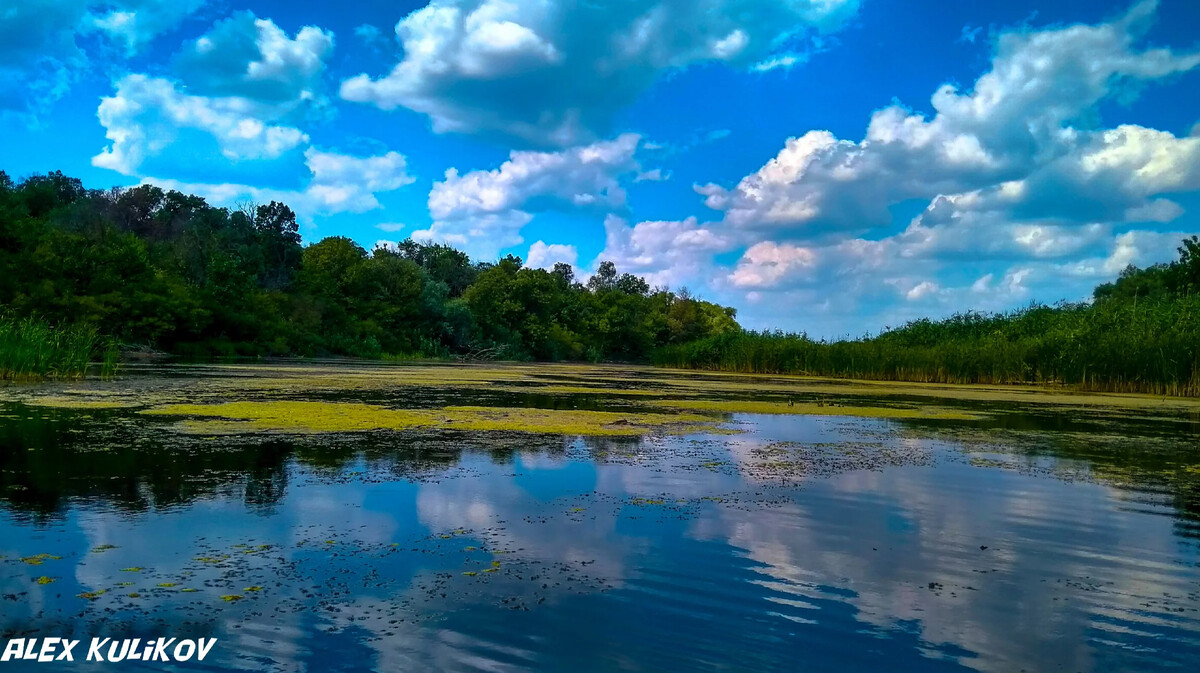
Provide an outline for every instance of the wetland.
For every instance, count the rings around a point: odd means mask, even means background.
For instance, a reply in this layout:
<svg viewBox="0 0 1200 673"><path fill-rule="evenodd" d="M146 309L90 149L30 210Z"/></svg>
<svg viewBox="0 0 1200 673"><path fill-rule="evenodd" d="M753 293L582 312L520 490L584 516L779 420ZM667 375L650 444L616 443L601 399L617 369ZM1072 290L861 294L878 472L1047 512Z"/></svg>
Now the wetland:
<svg viewBox="0 0 1200 673"><path fill-rule="evenodd" d="M1186 669L1200 659L1200 401L1131 394L1083 394L1064 389L895 383L672 370L618 365L378 364L345 360L247 364L129 366L115 379L14 384L0 388L0 625L4 637L218 638L208 660L176 665L241 670L634 670L1145 671Z"/></svg>

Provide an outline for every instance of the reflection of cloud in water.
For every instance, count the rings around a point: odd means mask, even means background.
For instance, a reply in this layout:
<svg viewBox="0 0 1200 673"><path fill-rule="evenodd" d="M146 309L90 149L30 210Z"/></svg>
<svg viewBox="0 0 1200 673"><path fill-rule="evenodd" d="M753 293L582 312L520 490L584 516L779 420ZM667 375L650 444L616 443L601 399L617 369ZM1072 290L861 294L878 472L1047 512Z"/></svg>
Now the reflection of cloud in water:
<svg viewBox="0 0 1200 673"><path fill-rule="evenodd" d="M729 542L748 551L775 590L802 600L824 593L823 584L852 590L849 600L859 611L858 618L882 628L898 628L905 622L917 624L926 643L951 643L983 656L962 662L988 671L1094 668L1094 630L1137 630L1139 623L1164 622L1165 614L1147 615L1147 602L1165 595L1184 596L1190 590L1177 572L1155 567L1155 561L1175 556L1168 517L1145 517L1135 525L1108 488L1091 485L1066 485L1056 481L954 464L936 470L896 468L881 472L852 472L809 483L792 505L750 512L722 507L718 519L695 527L692 534L711 538L721 526ZM755 442L731 441L731 453L738 461ZM1139 562L1122 555L1123 549L1138 549Z"/></svg>

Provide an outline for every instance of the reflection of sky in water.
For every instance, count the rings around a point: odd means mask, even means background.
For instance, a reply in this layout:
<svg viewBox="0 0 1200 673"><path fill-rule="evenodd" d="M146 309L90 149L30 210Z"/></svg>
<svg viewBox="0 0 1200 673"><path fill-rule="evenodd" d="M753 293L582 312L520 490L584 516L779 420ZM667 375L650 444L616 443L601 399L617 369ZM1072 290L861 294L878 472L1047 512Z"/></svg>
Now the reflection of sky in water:
<svg viewBox="0 0 1200 673"><path fill-rule="evenodd" d="M451 466L410 481L367 459L320 469L290 459L283 497L269 507L248 506L244 486L230 483L186 504L135 512L94 499L77 500L62 516L35 523L8 508L0 516L0 624L7 634L156 637L218 636L215 667L293 671L368 670L554 670L1059 671L1168 670L1200 659L1200 574L1195 543L1178 538L1170 507L1131 501L1122 490L972 465L933 441L902 438L890 422L798 417L741 417L755 432L735 436L668 438L602 448L577 442L565 451L528 450L497 454L468 450ZM747 475L769 446L786 441L887 443L938 457L925 463L773 479ZM18 559L43 553L64 557L29 566ZM106 588L93 603L75 595ZM50 585L33 583L40 574L59 578Z"/></svg>

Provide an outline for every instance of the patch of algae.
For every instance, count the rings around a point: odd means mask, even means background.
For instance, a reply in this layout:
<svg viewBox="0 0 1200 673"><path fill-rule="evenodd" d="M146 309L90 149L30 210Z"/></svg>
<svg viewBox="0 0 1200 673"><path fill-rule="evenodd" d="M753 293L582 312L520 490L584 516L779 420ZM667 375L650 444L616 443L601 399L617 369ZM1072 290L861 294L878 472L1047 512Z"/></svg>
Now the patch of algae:
<svg viewBox="0 0 1200 673"><path fill-rule="evenodd" d="M215 404L171 404L139 412L155 416L176 416L188 418L181 427L186 432L202 434L265 431L310 433L439 428L479 432L502 431L552 434L630 436L657 432L693 432L717 429L715 422L706 416L686 413L623 413L599 411L457 406L440 409L402 410L360 403L300 401L246 401Z"/></svg>
<svg viewBox="0 0 1200 673"><path fill-rule="evenodd" d="M893 407L838 405L815 403L789 403L774 401L697 400L672 400L659 402L659 406L696 411L706 411L728 413L852 416L874 418L909 419L977 420L983 417L960 410L932 406L918 407Z"/></svg>
<svg viewBox="0 0 1200 673"><path fill-rule="evenodd" d="M90 399L77 396L65 396L48 395L44 396L31 396L21 401L30 406L67 409L96 410L128 408L137 405L131 402L113 399Z"/></svg>

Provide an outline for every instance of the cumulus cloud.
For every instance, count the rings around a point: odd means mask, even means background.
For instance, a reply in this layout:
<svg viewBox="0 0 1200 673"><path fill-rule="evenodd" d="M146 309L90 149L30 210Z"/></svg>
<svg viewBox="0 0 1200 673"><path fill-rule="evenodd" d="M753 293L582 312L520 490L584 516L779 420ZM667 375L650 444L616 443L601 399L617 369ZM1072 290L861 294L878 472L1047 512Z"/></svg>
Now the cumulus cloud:
<svg viewBox="0 0 1200 673"><path fill-rule="evenodd" d="M909 199L968 192L1005 199L1016 216L1061 215L1091 220L1111 213L1085 213L1062 197L1064 186L1093 198L1095 210L1146 208L1148 195L1195 188L1195 140L1130 125L1106 131L1085 128L1101 100L1134 93L1141 84L1187 71L1200 64L1200 53L1175 53L1168 49L1139 49L1137 43L1151 20L1156 4L1149 0L1137 3L1124 17L1097 26L1077 25L1039 31L1015 31L999 35L990 71L981 76L966 93L947 83L931 98L932 119L895 104L873 114L863 141L840 140L828 131L815 130L789 140L777 156L729 190L713 184L698 187L708 206L724 212L725 221L734 227L811 236L832 232L859 232L891 224L888 206Z"/></svg>
<svg viewBox="0 0 1200 673"><path fill-rule="evenodd" d="M808 306L807 324L896 324L910 317L971 307L987 310L1007 309L1031 299L1081 298L1100 280L1112 277L1129 263L1142 264L1170 258L1181 234L1157 230L1185 214L1173 195L1200 191L1200 139L1133 124L1103 128L1099 109L1103 100L1132 100L1141 88L1200 66L1200 53L1138 46L1154 14L1156 2L1146 0L1108 23L999 32L990 68L965 91L945 84L932 96L932 117L895 105L873 113L862 141L843 140L828 131L813 130L788 140L780 153L730 189L712 183L695 187L707 206L720 212L720 220L706 226L745 250L732 269L710 282L710 287L742 292L740 301L771 299ZM892 206L915 199L927 201L927 208L894 234ZM690 260L692 268L704 266L704 260Z"/></svg>
<svg viewBox="0 0 1200 673"><path fill-rule="evenodd" d="M116 82L114 95L103 98L97 112L110 143L91 163L129 175L138 174L147 158L161 156L193 159L214 150L218 163L277 159L288 152L308 145L309 136L295 125L324 101L321 78L334 43L332 34L315 27L303 27L291 38L270 20L257 18L251 12L241 12L219 21L203 36L185 45L173 62L177 79L130 73Z"/></svg>
<svg viewBox="0 0 1200 673"><path fill-rule="evenodd" d="M790 244L762 241L748 248L738 262L736 268L729 276L729 280L733 286L740 288L752 288L773 287L788 279L794 278L798 274L803 274L812 270L816 262L816 254L808 248Z"/></svg>
<svg viewBox="0 0 1200 673"><path fill-rule="evenodd" d="M614 112L632 101L662 73L702 62L723 62L745 68L766 59L808 33L835 30L856 12L860 0L660 0L649 3L582 3L551 0L518 3L507 0L433 0L427 6L404 17L394 26L397 39L403 47L404 58L382 77L361 74L342 82L341 97L387 109L401 106L429 115L437 132L493 132L537 145L569 146L605 135Z"/></svg>
<svg viewBox="0 0 1200 673"><path fill-rule="evenodd" d="M551 269L558 263L564 263L575 269L578 261L578 251L575 245L553 244L548 244L540 240L531 245L525 260L525 266L532 268Z"/></svg>
<svg viewBox="0 0 1200 673"><path fill-rule="evenodd" d="M266 123L260 117L258 107L251 101L238 97L214 98L195 96L180 92L173 81L134 73L118 81L114 96L103 98L97 113L111 143L91 160L93 165L131 175L135 174L147 156L160 153L178 138L182 130L194 129L212 136L225 159L272 159L308 141L308 136L295 127Z"/></svg>
<svg viewBox="0 0 1200 673"><path fill-rule="evenodd" d="M292 107L305 103L320 103L324 98L322 78L326 60L333 50L334 42L333 34L314 26L304 26L291 38L271 20L257 18L252 12L243 11L217 22L208 33L185 45L175 59L175 71L187 85L190 94L205 96L238 97L270 105Z"/></svg>
<svg viewBox="0 0 1200 673"><path fill-rule="evenodd" d="M300 190L284 190L229 183L186 183L172 179L144 178L143 182L183 192L196 194L220 205L232 205L247 201L263 203L275 200L286 203L303 219L310 221L315 215L329 215L346 212L361 213L381 207L376 194L395 190L412 183L414 179L407 173L405 156L393 151L382 155L362 157L319 150L310 146L304 153L305 162L310 174L307 186Z"/></svg>
<svg viewBox="0 0 1200 673"><path fill-rule="evenodd" d="M679 221L642 221L631 226L623 217L609 215L605 220L606 245L595 261L613 261L619 271L643 276L653 286L671 286L704 284L712 279L714 265L711 259L714 254L728 250L732 244L730 239L699 223L694 217Z"/></svg>
<svg viewBox="0 0 1200 673"><path fill-rule="evenodd" d="M185 18L204 4L204 0L26 0L7 4L0 14L0 111L7 110L27 115L38 113L63 96L82 73L89 68L89 55L82 50L77 38L93 34L122 45L128 54L134 53L157 36L174 28Z"/></svg>
<svg viewBox="0 0 1200 673"><path fill-rule="evenodd" d="M414 232L413 237L457 245L484 258L494 258L501 249L522 243L520 230L532 220L535 213L550 210L602 213L625 210L627 193L621 184L643 174L636 155L641 139L637 134L624 134L614 139L554 152L515 151L498 169L476 170L461 174L454 167L448 170L443 181L435 183L429 195L428 204L433 223L430 228Z"/></svg>

